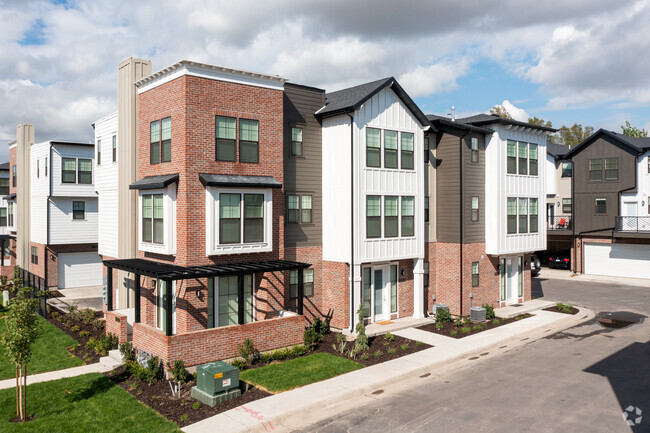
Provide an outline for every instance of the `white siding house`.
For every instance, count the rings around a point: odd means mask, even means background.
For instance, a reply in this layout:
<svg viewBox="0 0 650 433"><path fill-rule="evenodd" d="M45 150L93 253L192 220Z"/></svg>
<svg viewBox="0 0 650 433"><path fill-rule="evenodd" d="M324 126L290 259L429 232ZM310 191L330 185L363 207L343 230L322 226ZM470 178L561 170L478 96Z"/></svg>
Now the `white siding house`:
<svg viewBox="0 0 650 433"><path fill-rule="evenodd" d="M98 194L98 209L99 213L98 222L99 231L98 236L98 250L100 255L114 258L118 256L118 165L117 156L118 136L117 132L118 126L117 111L95 122L96 168L96 178L95 189Z"/></svg>
<svg viewBox="0 0 650 433"><path fill-rule="evenodd" d="M637 156L637 187L636 191L628 193L622 193L620 196L620 215L623 217L635 217L633 218L623 218L619 228L622 231L650 231L650 151Z"/></svg>

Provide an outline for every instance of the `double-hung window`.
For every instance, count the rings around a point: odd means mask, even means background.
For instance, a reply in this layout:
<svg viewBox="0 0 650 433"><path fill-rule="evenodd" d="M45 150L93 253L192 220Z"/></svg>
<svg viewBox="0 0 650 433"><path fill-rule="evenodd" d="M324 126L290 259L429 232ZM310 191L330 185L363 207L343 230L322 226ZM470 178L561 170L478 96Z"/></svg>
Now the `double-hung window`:
<svg viewBox="0 0 650 433"><path fill-rule="evenodd" d="M73 220L84 220L85 218L85 202L83 201L74 201L72 202L73 206Z"/></svg>
<svg viewBox="0 0 650 433"><path fill-rule="evenodd" d="M381 237L381 196L366 196L366 238L377 238Z"/></svg>
<svg viewBox="0 0 650 433"><path fill-rule="evenodd" d="M236 119L232 117L216 116L215 120L216 128L216 150L215 157L217 161L225 161L232 162L236 161Z"/></svg>
<svg viewBox="0 0 650 433"><path fill-rule="evenodd" d="M414 197L401 197L401 236L404 237L414 236Z"/></svg>
<svg viewBox="0 0 650 433"><path fill-rule="evenodd" d="M150 127L150 164L155 164L163 162L171 162L171 117L168 117L161 120L151 122Z"/></svg>
<svg viewBox="0 0 650 433"><path fill-rule="evenodd" d="M516 146L516 142L512 140L507 140L507 174L517 174L517 161L516 159L517 155Z"/></svg>
<svg viewBox="0 0 650 433"><path fill-rule="evenodd" d="M426 136L424 138L424 162L427 163L429 162L429 153L430 151L429 138L430 137Z"/></svg>
<svg viewBox="0 0 650 433"><path fill-rule="evenodd" d="M312 222L312 195L287 195L287 223L304 223L308 224Z"/></svg>
<svg viewBox="0 0 650 433"><path fill-rule="evenodd" d="M414 169L414 133L401 132L401 169Z"/></svg>
<svg viewBox="0 0 650 433"><path fill-rule="evenodd" d="M78 169L78 184L92 184L92 159L78 159L77 163Z"/></svg>
<svg viewBox="0 0 650 433"><path fill-rule="evenodd" d="M381 158L380 154L381 150L381 132L379 129L371 128L366 128L366 167L381 167Z"/></svg>
<svg viewBox="0 0 650 433"><path fill-rule="evenodd" d="M239 161L246 163L259 163L259 123L257 120L245 119L239 119Z"/></svg>
<svg viewBox="0 0 650 433"><path fill-rule="evenodd" d="M97 143L96 148L97 146L97 155L96 159L97 161L97 165L101 165L101 140L98 140Z"/></svg>
<svg viewBox="0 0 650 433"><path fill-rule="evenodd" d="M398 230L398 196L384 196L384 237L396 237L399 235Z"/></svg>
<svg viewBox="0 0 650 433"><path fill-rule="evenodd" d="M112 162L116 162L117 160L117 137L118 136L114 135L112 137Z"/></svg>
<svg viewBox="0 0 650 433"><path fill-rule="evenodd" d="M240 243L241 223L241 212L240 210L241 194L221 193L219 196L219 238L221 244L236 244Z"/></svg>
<svg viewBox="0 0 650 433"><path fill-rule="evenodd" d="M615 158L605 158L605 180L608 181L618 180L618 158L614 157Z"/></svg>
<svg viewBox="0 0 650 433"><path fill-rule="evenodd" d="M10 202L9 204L8 202L8 225L9 227L13 227L14 225L14 203Z"/></svg>
<svg viewBox="0 0 650 433"><path fill-rule="evenodd" d="M529 174L532 176L538 176L538 145L530 142L529 147Z"/></svg>
<svg viewBox="0 0 650 433"><path fill-rule="evenodd" d="M44 160L44 174L47 178L48 172L48 157L46 156Z"/></svg>
<svg viewBox="0 0 650 433"><path fill-rule="evenodd" d="M4 196L9 194L9 178L0 178L0 195Z"/></svg>
<svg viewBox="0 0 650 433"><path fill-rule="evenodd" d="M288 209L287 216L287 223L299 223L299 195L288 195L287 200L287 205Z"/></svg>
<svg viewBox="0 0 650 433"><path fill-rule="evenodd" d="M77 176L76 164L77 162L75 158L62 158L62 183L76 183L76 174Z"/></svg>
<svg viewBox="0 0 650 433"><path fill-rule="evenodd" d="M296 127L292 127L291 132L292 132L291 151L292 156L303 156L303 129Z"/></svg>
<svg viewBox="0 0 650 433"><path fill-rule="evenodd" d="M477 137L471 137L471 162L474 163L478 163L479 161L479 142Z"/></svg>
<svg viewBox="0 0 650 433"><path fill-rule="evenodd" d="M572 199L570 198L563 198L562 201L562 210L563 214L571 214L572 212Z"/></svg>
<svg viewBox="0 0 650 433"><path fill-rule="evenodd" d="M528 144L525 142L518 142L518 173L521 175L528 175L528 163L527 159L528 149Z"/></svg>
<svg viewBox="0 0 650 433"><path fill-rule="evenodd" d="M474 222L478 222L479 220L479 197L474 195L471 199L471 221Z"/></svg>
<svg viewBox="0 0 650 433"><path fill-rule="evenodd" d="M142 197L142 241L145 243L164 244L164 209L163 194L144 194Z"/></svg>
<svg viewBox="0 0 650 433"><path fill-rule="evenodd" d="M538 233L538 198L529 198L529 217L530 233Z"/></svg>
<svg viewBox="0 0 650 433"><path fill-rule="evenodd" d="M302 195L301 198L301 223L312 223L312 195Z"/></svg>
<svg viewBox="0 0 650 433"><path fill-rule="evenodd" d="M507 198L507 234L517 234L517 198Z"/></svg>
<svg viewBox="0 0 650 433"><path fill-rule="evenodd" d="M602 160L599 158L595 159L589 159L589 181L602 181Z"/></svg>
<svg viewBox="0 0 650 433"><path fill-rule="evenodd" d="M12 165L12 186L15 187L16 187L16 165Z"/></svg>
<svg viewBox="0 0 650 433"><path fill-rule="evenodd" d="M303 280L303 294L305 297L309 297L313 296L314 292L314 269L304 269ZM290 273L290 295L292 299L298 298L298 270L291 270Z"/></svg>
<svg viewBox="0 0 650 433"><path fill-rule="evenodd" d="M38 264L38 248L34 246L31 246L31 263L34 264Z"/></svg>
<svg viewBox="0 0 650 433"><path fill-rule="evenodd" d="M570 162L562 162L562 176L563 178L568 177L572 177L572 162L568 161Z"/></svg>
<svg viewBox="0 0 650 433"><path fill-rule="evenodd" d="M472 262L472 287L476 287L479 286L479 262Z"/></svg>
<svg viewBox="0 0 650 433"><path fill-rule="evenodd" d="M397 131L385 130L384 133L384 168L398 168L398 135Z"/></svg>
<svg viewBox="0 0 650 433"><path fill-rule="evenodd" d="M244 243L250 243L263 242L264 238L264 194L244 194Z"/></svg>
<svg viewBox="0 0 650 433"><path fill-rule="evenodd" d="M427 196L425 196L424 201L424 218L425 224L427 221L428 223L430 219L429 202L429 197Z"/></svg>
<svg viewBox="0 0 650 433"><path fill-rule="evenodd" d="M606 214L607 212L607 205L606 198L596 198L595 201L595 213L598 214Z"/></svg>
<svg viewBox="0 0 650 433"><path fill-rule="evenodd" d="M7 212L7 208L3 207L1 208L0 209L0 226L2 227L6 227L8 224Z"/></svg>
<svg viewBox="0 0 650 433"><path fill-rule="evenodd" d="M528 199L524 198L519 198L519 233L528 233Z"/></svg>

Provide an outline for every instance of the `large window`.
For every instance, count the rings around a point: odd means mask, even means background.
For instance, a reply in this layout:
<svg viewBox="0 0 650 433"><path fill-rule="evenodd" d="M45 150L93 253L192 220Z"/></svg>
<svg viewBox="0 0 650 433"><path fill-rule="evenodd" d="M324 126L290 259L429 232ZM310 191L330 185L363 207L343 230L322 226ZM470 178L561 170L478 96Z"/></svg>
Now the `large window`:
<svg viewBox="0 0 650 433"><path fill-rule="evenodd" d="M401 236L403 237L414 236L414 197L401 197Z"/></svg>
<svg viewBox="0 0 650 433"><path fill-rule="evenodd" d="M602 161L599 157L598 159L589 159L589 181L602 181Z"/></svg>
<svg viewBox="0 0 650 433"><path fill-rule="evenodd" d="M605 181L611 181L618 180L618 158L605 158Z"/></svg>
<svg viewBox="0 0 650 433"><path fill-rule="evenodd" d="M305 297L309 297L313 296L314 292L314 269L305 269L303 276L303 293ZM298 296L298 270L291 270L290 273L290 294L292 299L297 298Z"/></svg>
<svg viewBox="0 0 650 433"><path fill-rule="evenodd" d="M519 233L528 233L528 199L524 198L518 198L519 206Z"/></svg>
<svg viewBox="0 0 650 433"><path fill-rule="evenodd" d="M538 145L530 142L529 147L529 174L532 176L538 176Z"/></svg>
<svg viewBox="0 0 650 433"><path fill-rule="evenodd" d="M413 169L414 167L413 157L414 153L414 133L401 132L401 169Z"/></svg>
<svg viewBox="0 0 650 433"><path fill-rule="evenodd" d="M259 123L257 120L245 119L239 119L239 161L246 163L259 163Z"/></svg>
<svg viewBox="0 0 650 433"><path fill-rule="evenodd" d="M397 237L399 233L398 232L398 196L384 196L384 237Z"/></svg>
<svg viewBox="0 0 650 433"><path fill-rule="evenodd" d="M527 158L528 148L528 144L524 142L518 142L518 174L523 175L528 175L528 165Z"/></svg>
<svg viewBox="0 0 650 433"><path fill-rule="evenodd" d="M155 121L150 123L150 164L156 164L162 162L171 162L171 116L160 120Z"/></svg>
<svg viewBox="0 0 650 433"><path fill-rule="evenodd" d="M380 154L381 148L381 131L378 129L370 128L366 128L366 167L381 167L381 158Z"/></svg>
<svg viewBox="0 0 650 433"><path fill-rule="evenodd" d="M92 159L78 159L78 184L92 184Z"/></svg>
<svg viewBox="0 0 650 433"><path fill-rule="evenodd" d="M381 196L367 196L366 205L366 234L367 238L377 238L381 237Z"/></svg>
<svg viewBox="0 0 650 433"><path fill-rule="evenodd" d="M112 137L112 162L116 162L117 160L117 137L118 136L114 135Z"/></svg>
<svg viewBox="0 0 650 433"><path fill-rule="evenodd" d="M571 214L572 212L572 199L570 198L563 198L562 201L562 210L563 214Z"/></svg>
<svg viewBox="0 0 650 433"><path fill-rule="evenodd" d="M294 156L303 156L303 129L296 127L292 127L291 155Z"/></svg>
<svg viewBox="0 0 650 433"><path fill-rule="evenodd" d="M244 243L264 242L264 194L244 194Z"/></svg>
<svg viewBox="0 0 650 433"><path fill-rule="evenodd" d="M240 243L241 221L240 203L241 199L241 194L223 193L219 195L219 238L221 244L236 244Z"/></svg>
<svg viewBox="0 0 650 433"><path fill-rule="evenodd" d="M477 137L471 137L471 162L474 163L478 163L479 161L479 142Z"/></svg>
<svg viewBox="0 0 650 433"><path fill-rule="evenodd" d="M607 202L605 198L596 198L595 201L595 213L598 214L606 214L607 212Z"/></svg>
<svg viewBox="0 0 650 433"><path fill-rule="evenodd" d="M218 277L218 317L216 327L235 325L239 324L239 307L238 284L238 276ZM244 283L244 323L249 323L253 321L253 292L252 275L243 275Z"/></svg>
<svg viewBox="0 0 650 433"><path fill-rule="evenodd" d="M142 241L148 243L163 244L164 240L164 216L163 194L146 194L142 196Z"/></svg>
<svg viewBox="0 0 650 433"><path fill-rule="evenodd" d="M287 195L287 223L312 223L312 195Z"/></svg>
<svg viewBox="0 0 650 433"><path fill-rule="evenodd" d="M396 131L384 130L384 167L389 168L398 168L398 134Z"/></svg>
<svg viewBox="0 0 650 433"><path fill-rule="evenodd" d="M478 222L479 220L479 197L474 195L471 199L471 221L474 222Z"/></svg>
<svg viewBox="0 0 650 433"><path fill-rule="evenodd" d="M4 196L9 194L9 178L0 178L0 195Z"/></svg>
<svg viewBox="0 0 650 433"><path fill-rule="evenodd" d="M76 165L76 158L62 158L62 183L76 183L76 172L77 174Z"/></svg>
<svg viewBox="0 0 650 433"><path fill-rule="evenodd" d="M265 199L264 194L258 193L219 193L219 244L259 243L264 242L265 238Z"/></svg>
<svg viewBox="0 0 650 433"><path fill-rule="evenodd" d="M83 201L73 201L73 220L84 220L85 218L85 202Z"/></svg>
<svg viewBox="0 0 650 433"><path fill-rule="evenodd" d="M230 117L216 116L215 122L216 124L216 161L227 161L232 162L236 161L236 118Z"/></svg>
<svg viewBox="0 0 650 433"><path fill-rule="evenodd" d="M471 266L472 274L472 287L476 287L479 286L479 262L472 262L472 268Z"/></svg>
<svg viewBox="0 0 650 433"><path fill-rule="evenodd" d="M538 233L538 198L532 198L528 201L530 202L529 207L530 233Z"/></svg>
<svg viewBox="0 0 650 433"><path fill-rule="evenodd" d="M568 177L572 177L572 162L562 162L562 176L563 178Z"/></svg>
<svg viewBox="0 0 650 433"><path fill-rule="evenodd" d="M1 208L0 209L0 227L5 227L8 225L7 208L3 207Z"/></svg>
<svg viewBox="0 0 650 433"><path fill-rule="evenodd" d="M513 234L517 233L517 198L507 198L507 234Z"/></svg>

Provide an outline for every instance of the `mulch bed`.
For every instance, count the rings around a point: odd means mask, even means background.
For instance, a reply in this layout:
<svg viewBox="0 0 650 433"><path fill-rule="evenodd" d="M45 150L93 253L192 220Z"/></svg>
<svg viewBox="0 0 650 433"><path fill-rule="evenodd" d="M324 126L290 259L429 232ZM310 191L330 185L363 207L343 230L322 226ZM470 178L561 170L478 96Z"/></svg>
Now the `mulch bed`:
<svg viewBox="0 0 650 433"><path fill-rule="evenodd" d="M509 319L502 319L498 318L498 323L493 322L496 319L492 319L482 323L483 324L475 323L461 326L457 326L452 322L445 322L442 329L438 330L435 323L424 325L417 328L426 331L458 339L471 335L502 326L532 316L532 314L522 314ZM464 326L468 326L471 330L465 334L460 329ZM481 329L473 329L477 325L481 327ZM455 331L455 335L452 335L452 331Z"/></svg>
<svg viewBox="0 0 650 433"><path fill-rule="evenodd" d="M553 307L549 307L542 310L547 311L560 313L574 315L578 313L579 311L580 310L574 307L571 307L571 312L566 312L561 310L555 306L551 306Z"/></svg>
<svg viewBox="0 0 650 433"><path fill-rule="evenodd" d="M267 392L253 387L245 392L240 396L212 407L203 404L197 409L193 408L194 403L198 401L190 397L191 388L196 385L196 378L182 386L180 398L172 396L169 382L165 380L149 385L131 376L123 366L105 374L114 383L120 386L143 403L155 410L170 420L178 424L181 428L212 416L251 402L272 395Z"/></svg>
<svg viewBox="0 0 650 433"><path fill-rule="evenodd" d="M63 312L49 305L50 313L47 320L55 326L70 336L79 343L75 348L69 350L71 354L78 357L88 364L98 362L101 357L92 350L86 348L86 343L92 338L100 339L104 334L104 330L105 324L103 318L103 312L95 312L95 320L99 320L102 325L99 329L90 324L89 325L80 320L75 320L70 318L69 314ZM83 331L87 331L90 335L79 335ZM80 329L76 331L71 330L75 325Z"/></svg>

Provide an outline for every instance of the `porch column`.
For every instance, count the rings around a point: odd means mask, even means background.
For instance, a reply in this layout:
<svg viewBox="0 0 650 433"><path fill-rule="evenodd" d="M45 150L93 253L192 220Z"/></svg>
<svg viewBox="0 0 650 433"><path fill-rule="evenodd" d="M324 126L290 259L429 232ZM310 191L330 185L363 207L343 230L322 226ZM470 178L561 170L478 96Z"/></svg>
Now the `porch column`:
<svg viewBox="0 0 650 433"><path fill-rule="evenodd" d="M414 259L414 269L413 294L414 298L413 307L414 308L413 313L413 318L424 318L424 307L425 303L424 296L424 267L423 265L424 259L420 258Z"/></svg>
<svg viewBox="0 0 650 433"><path fill-rule="evenodd" d="M350 326L350 330L352 333L356 333L356 326L358 323L358 317L357 312L361 304L361 284L362 276L361 274L362 270L360 265L354 265L354 281L351 281L351 291L350 295L354 296L349 296L350 302L351 311L353 318L353 320Z"/></svg>
<svg viewBox="0 0 650 433"><path fill-rule="evenodd" d="M113 309L113 268L107 266L107 278L106 297L107 311L112 311Z"/></svg>
<svg viewBox="0 0 650 433"><path fill-rule="evenodd" d="M173 289L171 280L164 280L165 286L166 308L166 336L173 336Z"/></svg>
<svg viewBox="0 0 650 433"><path fill-rule="evenodd" d="M297 304L297 312L300 316L303 314L304 304L304 269L299 269L298 271Z"/></svg>
<svg viewBox="0 0 650 433"><path fill-rule="evenodd" d="M241 325L245 323L245 313L244 290L244 275L237 275L237 280L238 286L237 290L238 296L238 324Z"/></svg>
<svg viewBox="0 0 650 433"><path fill-rule="evenodd" d="M134 323L140 323L141 319L141 301L140 297L141 293L141 276L138 274L134 274L134 290L135 302L134 300L135 314Z"/></svg>

